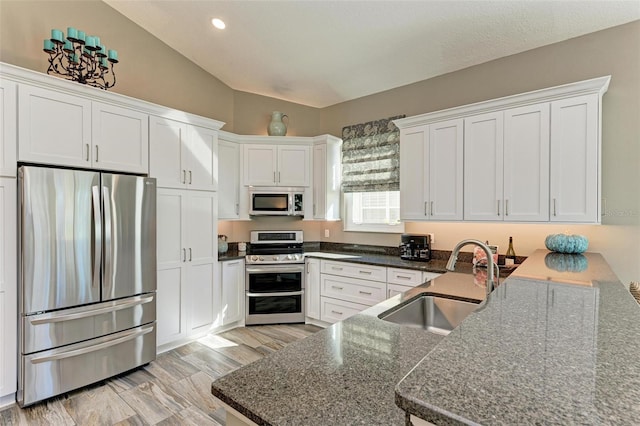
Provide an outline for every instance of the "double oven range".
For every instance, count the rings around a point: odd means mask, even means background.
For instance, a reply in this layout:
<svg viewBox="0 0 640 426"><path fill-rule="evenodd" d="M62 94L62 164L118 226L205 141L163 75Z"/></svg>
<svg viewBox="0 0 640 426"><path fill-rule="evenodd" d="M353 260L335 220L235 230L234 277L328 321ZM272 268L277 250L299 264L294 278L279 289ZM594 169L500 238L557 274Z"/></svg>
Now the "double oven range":
<svg viewBox="0 0 640 426"><path fill-rule="evenodd" d="M300 323L305 321L305 311L304 284L305 270L302 231L252 231L250 242L247 247L246 264L246 314L245 321L246 325L285 323Z"/></svg>

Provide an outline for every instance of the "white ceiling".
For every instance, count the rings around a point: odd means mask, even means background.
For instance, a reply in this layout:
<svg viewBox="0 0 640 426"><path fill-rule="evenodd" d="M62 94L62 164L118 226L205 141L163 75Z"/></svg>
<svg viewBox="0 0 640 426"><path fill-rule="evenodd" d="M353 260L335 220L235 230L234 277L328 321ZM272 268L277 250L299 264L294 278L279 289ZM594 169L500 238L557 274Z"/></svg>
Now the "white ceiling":
<svg viewBox="0 0 640 426"><path fill-rule="evenodd" d="M335 1L313 0L282 1L102 0L232 88L316 107L324 107L430 78L502 57L640 19L640 0L610 0L588 1L570 0L434 1ZM210 24L213 17L222 18L228 26L222 32Z"/></svg>

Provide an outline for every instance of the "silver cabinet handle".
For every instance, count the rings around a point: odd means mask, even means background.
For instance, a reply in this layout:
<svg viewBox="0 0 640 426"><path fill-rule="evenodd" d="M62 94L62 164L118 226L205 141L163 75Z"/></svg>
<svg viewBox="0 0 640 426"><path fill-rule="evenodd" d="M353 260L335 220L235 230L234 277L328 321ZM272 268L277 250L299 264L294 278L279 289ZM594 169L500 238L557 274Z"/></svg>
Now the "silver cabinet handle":
<svg viewBox="0 0 640 426"><path fill-rule="evenodd" d="M279 184L281 180L281 176L279 171L278 173L278 182Z"/></svg>
<svg viewBox="0 0 640 426"><path fill-rule="evenodd" d="M90 161L90 157L89 159L90 153L90 146L88 143L84 145L86 145L86 160L87 162Z"/></svg>
<svg viewBox="0 0 640 426"><path fill-rule="evenodd" d="M500 216L500 200L497 200L497 216Z"/></svg>
<svg viewBox="0 0 640 426"><path fill-rule="evenodd" d="M343 269L342 267L338 267L332 266L331 269L334 270L338 271L342 271Z"/></svg>
<svg viewBox="0 0 640 426"><path fill-rule="evenodd" d="M95 148L95 158L96 164L99 160L99 147L96 143Z"/></svg>
<svg viewBox="0 0 640 426"><path fill-rule="evenodd" d="M276 173L274 170L273 175L273 182L276 183L277 183L276 178Z"/></svg>
<svg viewBox="0 0 640 426"><path fill-rule="evenodd" d="M192 248L189 248L189 260L191 263L192 259Z"/></svg>
<svg viewBox="0 0 640 426"><path fill-rule="evenodd" d="M314 202L313 207L313 214L315 217L316 213L316 205Z"/></svg>
<svg viewBox="0 0 640 426"><path fill-rule="evenodd" d="M428 216L428 214L427 207L428 203L426 200L424 203L424 215L427 216Z"/></svg>
<svg viewBox="0 0 640 426"><path fill-rule="evenodd" d="M360 270L359 273L362 274L370 275L373 273L370 271L366 271Z"/></svg>
<svg viewBox="0 0 640 426"><path fill-rule="evenodd" d="M362 294L368 295L372 295L372 292L367 292L360 290L359 293Z"/></svg>
<svg viewBox="0 0 640 426"><path fill-rule="evenodd" d="M553 202L553 216L557 216L556 204L556 200L554 197Z"/></svg>
<svg viewBox="0 0 640 426"><path fill-rule="evenodd" d="M186 248L181 249L183 250L183 262L186 262Z"/></svg>
<svg viewBox="0 0 640 426"><path fill-rule="evenodd" d="M508 216L509 214L509 201L507 198L505 201L505 216Z"/></svg>
<svg viewBox="0 0 640 426"><path fill-rule="evenodd" d="M239 214L239 203L236 203L235 206L235 212L238 216Z"/></svg>
<svg viewBox="0 0 640 426"><path fill-rule="evenodd" d="M404 279L409 280L412 278L408 276L397 275L396 277L400 279Z"/></svg>
<svg viewBox="0 0 640 426"><path fill-rule="evenodd" d="M342 290L343 290L343 287L336 286L332 286L333 289Z"/></svg>
<svg viewBox="0 0 640 426"><path fill-rule="evenodd" d="M432 200L430 203L430 215L433 216L433 206L434 202Z"/></svg>
<svg viewBox="0 0 640 426"><path fill-rule="evenodd" d="M189 184L192 184L192 172L193 171L189 170Z"/></svg>
<svg viewBox="0 0 640 426"><path fill-rule="evenodd" d="M183 177L182 182L184 184L186 184L186 170L183 169L182 172Z"/></svg>
<svg viewBox="0 0 640 426"><path fill-rule="evenodd" d="M339 311L332 310L331 312L338 315L343 315L343 312L339 312Z"/></svg>

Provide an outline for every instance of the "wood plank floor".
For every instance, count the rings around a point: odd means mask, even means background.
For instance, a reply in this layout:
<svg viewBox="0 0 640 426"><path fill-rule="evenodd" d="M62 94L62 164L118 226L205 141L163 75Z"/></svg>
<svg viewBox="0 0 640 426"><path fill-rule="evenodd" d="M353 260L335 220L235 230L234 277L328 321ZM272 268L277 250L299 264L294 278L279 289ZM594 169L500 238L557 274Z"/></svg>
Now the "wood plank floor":
<svg viewBox="0 0 640 426"><path fill-rule="evenodd" d="M239 328L216 335L210 334L196 341L159 355L156 360L148 365L127 374L120 375L83 389L71 392L24 409L14 406L0 412L0 425L204 425L225 425L224 411L215 401L210 392L210 385L213 380L282 348L288 344L312 334L321 329L311 325L296 324L292 325L270 325Z"/></svg>

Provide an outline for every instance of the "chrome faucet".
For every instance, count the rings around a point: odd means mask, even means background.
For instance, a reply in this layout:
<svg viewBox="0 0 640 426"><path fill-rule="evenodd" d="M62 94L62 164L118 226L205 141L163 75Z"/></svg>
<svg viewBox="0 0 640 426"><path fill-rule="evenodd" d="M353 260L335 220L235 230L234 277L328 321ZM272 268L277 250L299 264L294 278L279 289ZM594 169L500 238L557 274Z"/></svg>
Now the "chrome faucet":
<svg viewBox="0 0 640 426"><path fill-rule="evenodd" d="M494 275L494 267L495 267L497 274L495 275L499 277L499 269L497 264L493 260L493 254L490 248L485 244L478 240L472 239L466 239L459 242L454 248L445 268L450 271L454 271L458 255L462 247L471 244L478 246L486 253L487 263L487 277L486 294L489 295L493 289Z"/></svg>

